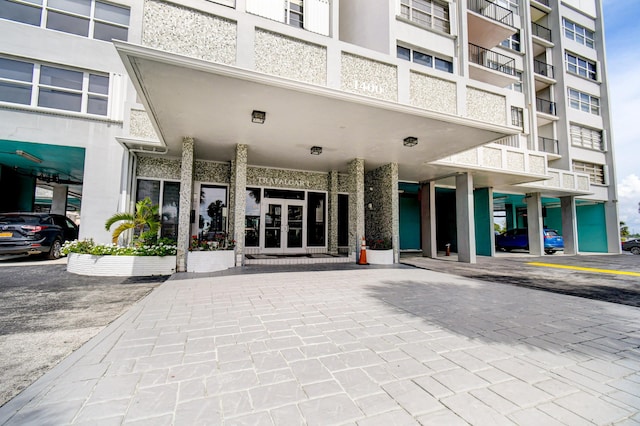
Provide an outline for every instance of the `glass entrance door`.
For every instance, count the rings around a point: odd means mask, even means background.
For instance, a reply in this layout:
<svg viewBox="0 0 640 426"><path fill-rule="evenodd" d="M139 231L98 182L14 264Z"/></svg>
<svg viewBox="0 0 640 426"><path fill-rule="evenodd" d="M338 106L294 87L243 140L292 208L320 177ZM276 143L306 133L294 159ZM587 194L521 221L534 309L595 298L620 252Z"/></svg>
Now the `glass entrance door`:
<svg viewBox="0 0 640 426"><path fill-rule="evenodd" d="M264 253L286 253L301 252L304 247L305 242L304 223L304 201L300 200L288 200L268 199L263 213L264 233Z"/></svg>

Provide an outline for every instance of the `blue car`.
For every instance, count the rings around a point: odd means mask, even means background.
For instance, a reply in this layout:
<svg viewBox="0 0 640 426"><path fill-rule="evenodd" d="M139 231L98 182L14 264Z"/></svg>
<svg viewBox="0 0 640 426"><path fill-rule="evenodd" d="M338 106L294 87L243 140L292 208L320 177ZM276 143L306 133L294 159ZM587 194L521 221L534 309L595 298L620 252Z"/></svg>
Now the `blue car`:
<svg viewBox="0 0 640 426"><path fill-rule="evenodd" d="M516 249L529 250L528 232L528 228L518 228L509 230L495 237L496 249L506 251L510 251ZM563 237L559 235L557 231L551 229L545 228L543 237L544 243L544 251L548 254L552 254L564 248L564 244Z"/></svg>

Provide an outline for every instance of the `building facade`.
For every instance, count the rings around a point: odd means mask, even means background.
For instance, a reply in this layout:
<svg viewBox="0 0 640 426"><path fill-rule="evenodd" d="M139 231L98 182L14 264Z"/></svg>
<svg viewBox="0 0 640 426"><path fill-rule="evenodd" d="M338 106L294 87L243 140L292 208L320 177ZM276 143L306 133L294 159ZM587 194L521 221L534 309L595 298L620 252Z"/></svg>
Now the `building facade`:
<svg viewBox="0 0 640 426"><path fill-rule="evenodd" d="M435 258L448 244L462 262L475 262L476 255L495 255L494 222L499 219L508 228L528 228L530 253L543 254L543 227L558 229L564 236L566 253L620 251L601 0L341 0L205 0L104 2L100 0L77 2L5 0L0 15L0 31L10 36L0 49L0 130L3 192L16 193L0 210L33 209L34 185L50 185L54 191L52 208L64 211L68 195L81 198L81 237L109 242L103 223L114 211L131 210L134 202L147 196L160 205L163 222L161 235L178 241L178 270L186 270L189 240L227 233L235 240L238 264L248 255L300 253L345 254L355 261L362 237L391 240L396 262L401 250L414 250Z"/></svg>

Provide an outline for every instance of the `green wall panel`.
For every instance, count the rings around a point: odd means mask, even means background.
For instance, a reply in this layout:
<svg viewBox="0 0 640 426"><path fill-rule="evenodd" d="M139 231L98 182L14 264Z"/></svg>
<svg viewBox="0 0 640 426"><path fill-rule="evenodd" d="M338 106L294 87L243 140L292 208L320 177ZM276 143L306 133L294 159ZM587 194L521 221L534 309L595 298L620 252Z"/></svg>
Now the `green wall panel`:
<svg viewBox="0 0 640 426"><path fill-rule="evenodd" d="M608 252L604 204L589 204L576 207L577 216L578 250L581 252L601 252L605 253Z"/></svg>

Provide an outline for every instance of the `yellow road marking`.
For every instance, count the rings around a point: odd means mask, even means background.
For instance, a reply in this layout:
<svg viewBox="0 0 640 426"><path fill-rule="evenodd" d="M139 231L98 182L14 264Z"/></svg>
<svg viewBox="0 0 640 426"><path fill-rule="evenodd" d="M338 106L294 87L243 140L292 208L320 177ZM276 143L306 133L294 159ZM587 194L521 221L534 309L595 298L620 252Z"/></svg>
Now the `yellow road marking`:
<svg viewBox="0 0 640 426"><path fill-rule="evenodd" d="M593 268L574 266L553 264L536 262L528 262L529 265L547 267L562 269L567 269L580 271L611 274L622 275L636 276L640 277L640 272L623 271L604 269Z"/></svg>

